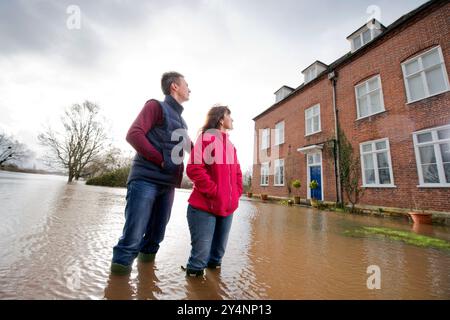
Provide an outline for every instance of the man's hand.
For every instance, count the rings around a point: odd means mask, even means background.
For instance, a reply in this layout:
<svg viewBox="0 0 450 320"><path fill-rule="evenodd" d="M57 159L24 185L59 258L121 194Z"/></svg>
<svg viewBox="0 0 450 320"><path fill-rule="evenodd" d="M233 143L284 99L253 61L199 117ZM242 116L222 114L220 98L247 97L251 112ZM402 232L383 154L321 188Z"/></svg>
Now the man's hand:
<svg viewBox="0 0 450 320"><path fill-rule="evenodd" d="M163 160L161 163L161 168L165 169L164 168L165 166L165 162Z"/></svg>

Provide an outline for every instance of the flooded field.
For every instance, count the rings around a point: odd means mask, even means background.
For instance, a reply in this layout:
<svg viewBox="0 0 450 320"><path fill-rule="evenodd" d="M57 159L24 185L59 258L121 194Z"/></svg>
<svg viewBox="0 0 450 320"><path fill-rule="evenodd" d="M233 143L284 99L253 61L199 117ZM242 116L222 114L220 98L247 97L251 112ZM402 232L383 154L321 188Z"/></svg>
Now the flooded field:
<svg viewBox="0 0 450 320"><path fill-rule="evenodd" d="M349 237L344 234L365 227L383 227L413 232L412 225L406 220L396 220L329 212L242 200L234 218L228 246L221 270L207 271L205 278L186 278L180 266L186 264L190 248L190 238L186 218L188 192L177 191L172 214L163 243L154 263L142 264L135 262L131 276L110 276L109 268L113 247L120 236L124 221L125 189L86 186L83 182L67 185L64 177L0 172L0 299L450 299L450 250L419 247L399 241L367 237ZM450 228L442 226L428 226L414 231L450 242ZM381 273L381 289L367 289L367 268L372 265L378 266Z"/></svg>

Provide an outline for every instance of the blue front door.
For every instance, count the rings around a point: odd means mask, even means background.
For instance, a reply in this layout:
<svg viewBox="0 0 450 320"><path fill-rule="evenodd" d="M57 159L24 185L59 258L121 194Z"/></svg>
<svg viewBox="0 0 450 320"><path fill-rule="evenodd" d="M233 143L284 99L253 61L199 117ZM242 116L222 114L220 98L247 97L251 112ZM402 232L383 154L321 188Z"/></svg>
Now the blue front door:
<svg viewBox="0 0 450 320"><path fill-rule="evenodd" d="M321 178L321 166L311 166L310 169L310 181L315 180L316 180L318 184L318 188L311 190L311 198L316 198L314 199L322 200L322 196L321 189L322 191Z"/></svg>

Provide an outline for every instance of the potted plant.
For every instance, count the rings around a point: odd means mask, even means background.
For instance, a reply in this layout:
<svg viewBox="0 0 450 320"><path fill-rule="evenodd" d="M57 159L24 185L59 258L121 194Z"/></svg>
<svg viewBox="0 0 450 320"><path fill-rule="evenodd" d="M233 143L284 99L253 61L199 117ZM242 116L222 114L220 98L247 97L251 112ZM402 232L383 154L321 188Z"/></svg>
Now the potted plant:
<svg viewBox="0 0 450 320"><path fill-rule="evenodd" d="M293 187L298 190L301 186L301 184L300 180L297 179L292 182L292 187ZM300 195L299 197L298 192L297 190L297 195L294 195L294 203L296 204L300 204Z"/></svg>
<svg viewBox="0 0 450 320"><path fill-rule="evenodd" d="M309 185L309 186L311 190L311 205L316 208L318 207L318 201L314 196L314 192L312 192L320 186L316 180L312 180Z"/></svg>
<svg viewBox="0 0 450 320"><path fill-rule="evenodd" d="M413 198L414 204L414 208L410 209L412 210L408 212L409 216L413 219L414 224L432 224L432 214L430 213L425 212L425 211L420 205L420 203L418 206L418 202L414 196Z"/></svg>
<svg viewBox="0 0 450 320"><path fill-rule="evenodd" d="M264 191L266 191L266 187L264 185L262 188L262 191L260 195L262 201L263 200L268 200L268 194Z"/></svg>

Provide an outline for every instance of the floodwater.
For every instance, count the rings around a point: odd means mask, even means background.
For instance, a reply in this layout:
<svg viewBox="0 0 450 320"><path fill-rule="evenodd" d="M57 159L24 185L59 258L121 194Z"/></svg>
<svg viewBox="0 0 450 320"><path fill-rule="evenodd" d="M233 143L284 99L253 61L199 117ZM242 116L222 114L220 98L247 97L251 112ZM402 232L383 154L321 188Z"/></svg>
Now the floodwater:
<svg viewBox="0 0 450 320"><path fill-rule="evenodd" d="M344 231L366 226L381 226L411 231L413 226L407 221L325 212L307 208L299 208L242 200L235 215L227 249L221 270L207 270L205 278L186 278L180 266L186 264L190 248L190 242L186 216L188 192L177 191L171 219L167 228L166 235L154 263L143 264L135 262L131 276L110 276L109 268L113 247L120 236L124 220L125 189L86 186L83 182L67 185L64 177L0 172L0 299L450 299L450 252L417 247L400 242L367 238L353 238L342 235ZM428 226L418 232L450 241L450 228L441 226ZM367 281L371 274L366 271L371 264L380 267L380 289L368 289Z"/></svg>

